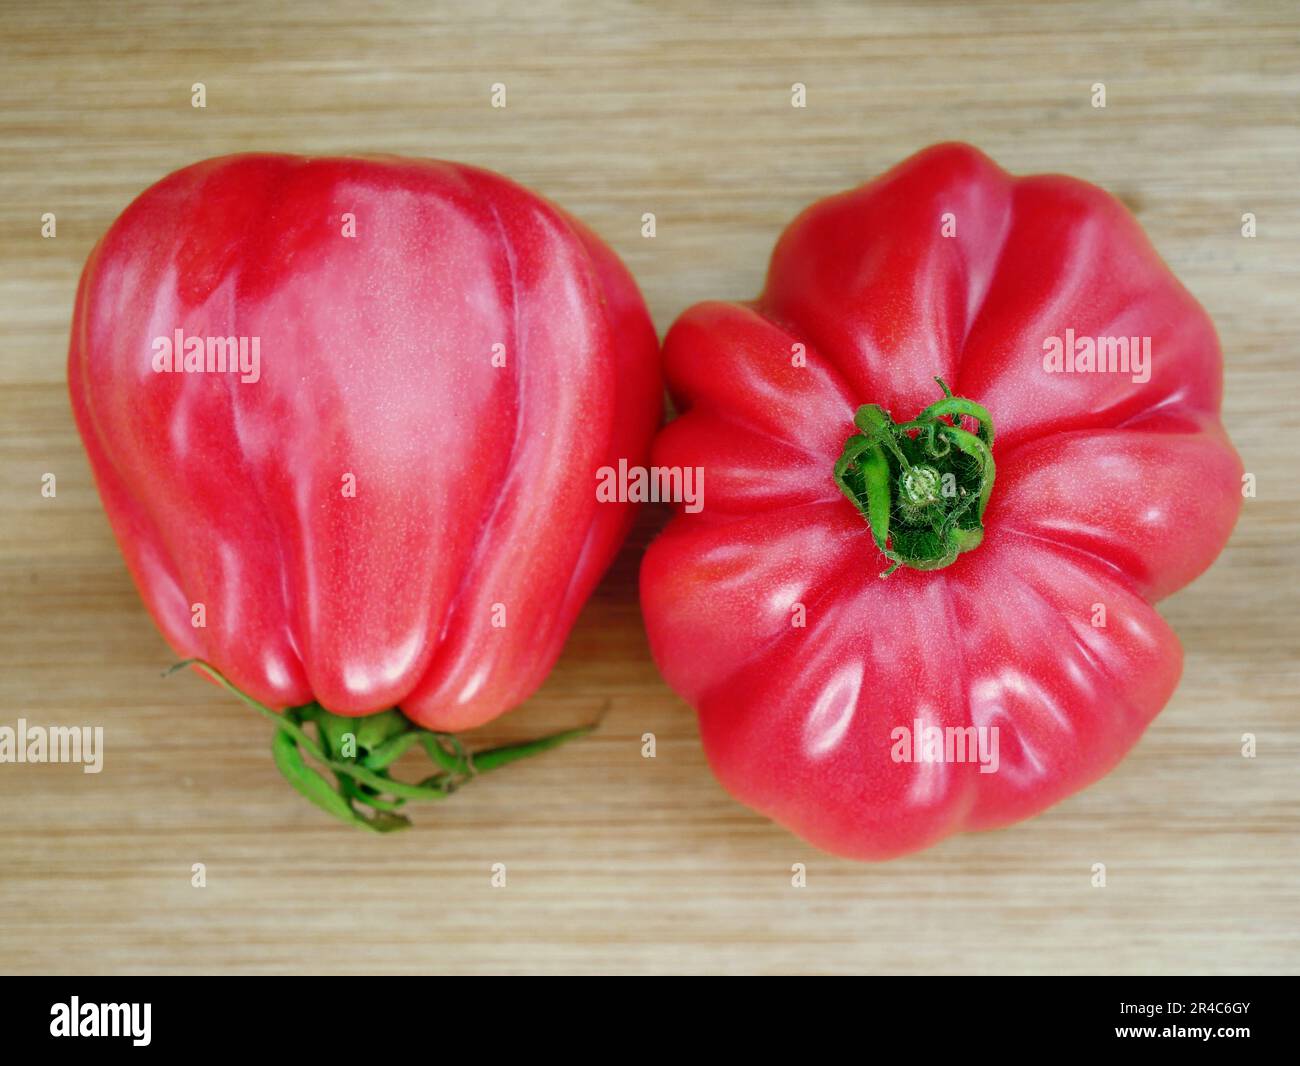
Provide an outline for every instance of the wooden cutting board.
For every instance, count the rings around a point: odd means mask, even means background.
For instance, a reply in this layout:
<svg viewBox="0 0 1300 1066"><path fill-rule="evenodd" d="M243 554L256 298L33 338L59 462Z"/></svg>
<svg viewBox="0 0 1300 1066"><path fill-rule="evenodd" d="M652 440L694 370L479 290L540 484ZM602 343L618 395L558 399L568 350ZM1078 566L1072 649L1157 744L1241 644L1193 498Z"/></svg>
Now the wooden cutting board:
<svg viewBox="0 0 1300 1066"><path fill-rule="evenodd" d="M1300 334L1300 11L1291 3L749 5L730 14L701 4L421 3L0 3L0 591L0 722L102 724L106 767L0 765L0 970L20 972L1189 972L1300 970L1297 679L1297 338ZM288 790L271 765L266 724L195 676L159 677L172 657L143 610L112 540L71 420L64 379L68 320L79 269L94 240L138 191L181 164L232 151L373 152L453 158L502 170L575 212L609 240L639 278L661 332L694 300L753 296L781 227L809 201L867 179L924 144L969 139L1014 171L1065 171L1106 186L1130 204L1170 264L1216 319L1226 356L1225 422L1259 487L1218 565L1161 607L1186 646L1185 676L1169 707L1114 774L1042 816L1006 831L956 838L919 855L879 866L827 857L729 799L706 770L692 715L657 676L640 626L635 577L640 555L664 516L649 510L577 625L558 668L533 701L484 732L484 739L520 738L608 713L596 737L474 785L405 834L378 839L335 825ZM807 888L791 887L791 865L807 864ZM56 213L57 238L41 238L43 213ZM657 758L640 757L644 733L658 736ZM657 215L657 237L641 237L642 213ZM807 108L791 107L793 83L807 85ZM493 83L506 85L507 107L490 107ZM207 108L191 107L193 83L205 83ZM507 864L507 886L492 887L492 864ZM1257 216L1258 236L1242 238L1244 212ZM1092 887L1093 864L1107 865L1107 888ZM41 475L53 472L58 496L42 497ZM1257 757L1241 757L1244 733L1257 737ZM193 864L205 864L206 888L191 887ZM1092 107L1095 82L1106 84L1107 107Z"/></svg>

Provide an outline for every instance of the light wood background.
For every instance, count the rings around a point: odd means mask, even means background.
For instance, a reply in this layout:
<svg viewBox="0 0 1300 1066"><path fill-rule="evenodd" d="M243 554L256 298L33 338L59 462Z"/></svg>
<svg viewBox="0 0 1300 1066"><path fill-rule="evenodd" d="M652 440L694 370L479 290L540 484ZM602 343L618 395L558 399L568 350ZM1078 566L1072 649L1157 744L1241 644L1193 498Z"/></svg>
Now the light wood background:
<svg viewBox="0 0 1300 1066"><path fill-rule="evenodd" d="M1300 970L1300 745L1297 662L1297 338L1300 334L1300 12L1293 3L772 5L492 3L70 3L3 0L0 16L0 723L103 724L108 753L98 777L73 766L0 766L0 970L23 972L1023 972L1226 973ZM535 700L486 731L485 739L517 738L610 712L598 736L473 786L402 835L377 839L335 824L291 792L270 764L266 724L195 676L159 677L171 656L142 608L111 537L72 423L65 385L67 328L78 272L94 240L138 191L180 165L229 151L382 152L458 159L502 170L571 209L607 238L639 277L661 333L689 302L755 294L780 228L810 200L861 182L929 142L969 139L1014 171L1065 170L1122 196L1218 324L1226 356L1226 423L1259 487L1218 565L1162 607L1186 645L1186 674L1171 704L1116 773L1035 820L1003 832L956 838L918 856L873 867L828 858L730 800L705 768L692 714L657 677L640 626L634 578L640 555L663 516L649 512L579 621L558 667ZM790 107L791 83L808 84L808 108ZM657 238L639 236L642 212L658 214ZM492 83L507 84L508 108L489 107ZM658 735L658 758L640 758L642 733ZM40 216L57 213L57 239L40 238ZM489 887L494 862L508 864L508 887ZM195 81L207 84L207 110L189 106ZM1095 81L1107 84L1107 109L1089 106ZM808 887L791 887L792 863L807 863ZM57 473L57 498L39 494L44 472ZM207 888L190 887L194 862L207 864ZM1090 887L1095 862L1107 864L1108 888ZM1239 234L1246 211L1258 216L1257 239ZM1241 757L1242 734L1258 737L1258 758Z"/></svg>

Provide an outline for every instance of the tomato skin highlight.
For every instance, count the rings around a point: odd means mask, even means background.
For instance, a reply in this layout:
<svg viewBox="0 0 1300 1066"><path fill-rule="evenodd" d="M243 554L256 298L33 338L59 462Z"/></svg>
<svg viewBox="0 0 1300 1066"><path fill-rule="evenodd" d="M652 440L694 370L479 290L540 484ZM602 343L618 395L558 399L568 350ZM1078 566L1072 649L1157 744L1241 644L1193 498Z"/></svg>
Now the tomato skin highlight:
<svg viewBox="0 0 1300 1066"><path fill-rule="evenodd" d="M652 651L668 683L697 711L708 762L733 796L829 852L861 860L886 859L927 847L955 832L996 828L1030 817L1100 778L1117 764L1172 695L1181 671L1180 643L1152 605L1203 573L1225 545L1241 506L1241 464L1220 423L1222 357L1210 318L1168 270L1125 207L1100 188L1063 176L1012 177L971 146L949 143L926 149L865 186L813 204L788 227L775 248L764 291L752 304L702 303L685 311L665 337L663 368L680 416L661 431L652 450L656 466L703 468L707 490L699 514L677 513L643 560L640 594ZM862 405L877 404L902 423L941 398L935 379L987 409L996 425L996 476L978 545L939 570L899 568L890 574L866 520L831 476ZM1149 338L1151 357L1145 370L1059 372L1047 360L1052 338ZM970 726L998 739L997 759L920 758L912 738L965 735Z"/></svg>
<svg viewBox="0 0 1300 1066"><path fill-rule="evenodd" d="M656 335L636 284L611 249L565 212L498 174L454 163L397 159L237 155L200 162L160 180L126 208L89 256L77 293L68 364L72 406L110 522L145 604L177 655L208 661L241 691L274 709L317 702L335 714L362 716L395 706L427 729L462 730L487 722L529 697L552 667L580 608L626 535L635 505L595 501L595 470L620 458L643 464L663 410ZM259 374L155 371L153 344L180 331L184 337L257 338ZM203 605L204 626L192 625L195 604Z"/></svg>

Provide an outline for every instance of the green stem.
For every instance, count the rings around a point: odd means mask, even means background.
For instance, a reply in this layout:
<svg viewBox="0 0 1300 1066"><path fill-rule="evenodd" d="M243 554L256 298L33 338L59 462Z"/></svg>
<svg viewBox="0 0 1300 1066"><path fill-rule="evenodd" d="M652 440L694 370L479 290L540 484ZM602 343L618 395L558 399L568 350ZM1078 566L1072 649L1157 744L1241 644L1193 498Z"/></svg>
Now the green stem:
<svg viewBox="0 0 1300 1066"><path fill-rule="evenodd" d="M910 421L897 423L878 405L864 405L855 413L856 432L848 438L832 473L839 488L867 520L877 547L892 564L880 576L887 577L900 567L931 571L953 564L961 553L976 548L983 540L983 518L994 485L993 422L988 410L969 398L954 396L942 380L935 378L945 395ZM964 427L966 418L977 424L974 433Z"/></svg>
<svg viewBox="0 0 1300 1066"><path fill-rule="evenodd" d="M468 753L456 735L421 729L393 708L363 717L338 716L315 703L276 712L240 690L213 666L198 658L174 664L164 677L189 666L198 669L275 725L271 748L275 765L296 790L317 806L346 823L380 833L408 827L410 820L395 812L408 801L437 801L445 798L475 776L560 745L594 730L595 724L477 753ZM437 770L416 784L391 777L388 767L416 744L423 746ZM306 756L333 773L334 782L306 762ZM355 757L343 754L349 737L353 741ZM315 738L303 727L309 724L315 728Z"/></svg>

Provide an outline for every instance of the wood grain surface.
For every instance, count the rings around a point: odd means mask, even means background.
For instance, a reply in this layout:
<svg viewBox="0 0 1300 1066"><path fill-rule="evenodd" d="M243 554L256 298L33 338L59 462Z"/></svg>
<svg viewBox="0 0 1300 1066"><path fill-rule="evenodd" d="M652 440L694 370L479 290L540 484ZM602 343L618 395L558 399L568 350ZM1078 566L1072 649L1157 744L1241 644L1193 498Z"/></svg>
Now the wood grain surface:
<svg viewBox="0 0 1300 1066"><path fill-rule="evenodd" d="M1294 3L1022 4L531 4L2 2L0 11L0 723L103 725L106 768L0 765L0 971L26 973L968 972L1234 973L1300 970L1297 566L1297 339L1300 335L1300 11ZM639 278L660 332L694 300L753 296L781 227L811 200L864 181L924 144L969 139L1014 172L1064 171L1104 185L1129 203L1165 258L1217 321L1226 357L1225 422L1258 486L1224 555L1208 574L1161 606L1186 647L1185 675L1170 705L1115 773L1036 819L1004 831L959 837L905 860L865 866L825 856L729 799L705 767L693 716L657 676L640 624L634 575L662 515L649 510L576 626L558 667L534 700L484 731L484 739L519 738L609 712L597 736L474 785L406 833L380 839L336 825L291 792L270 764L267 725L196 676L159 677L172 657L141 605L113 541L72 422L65 384L67 329L79 269L94 241L135 194L171 170L204 157L244 150L437 156L498 168L570 209L606 237ZM807 84L807 108L790 106L792 83ZM640 757L643 733L657 734L657 758ZM494 82L507 85L507 108L489 106ZM659 219L654 240L639 235L644 211ZM41 238L43 213L57 214L57 238ZM1107 108L1091 107L1092 83L1106 83ZM192 83L207 85L207 108L191 107ZM791 887L794 862L807 863L807 888ZM1241 236L1242 213L1257 215L1258 237ZM192 863L206 864L207 887L191 887ZM1257 736L1258 757L1242 758L1242 734ZM1108 887L1091 887L1096 862L1107 864ZM506 888L489 884L496 862L508 867ZM46 472L57 474L57 497L39 492Z"/></svg>

